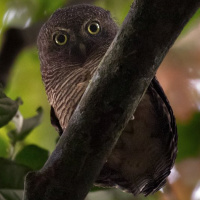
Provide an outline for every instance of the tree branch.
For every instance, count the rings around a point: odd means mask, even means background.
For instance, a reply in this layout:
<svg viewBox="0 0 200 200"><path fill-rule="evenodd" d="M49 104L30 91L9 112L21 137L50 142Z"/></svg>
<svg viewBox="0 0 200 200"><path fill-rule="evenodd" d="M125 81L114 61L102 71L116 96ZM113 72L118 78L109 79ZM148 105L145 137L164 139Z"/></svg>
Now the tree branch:
<svg viewBox="0 0 200 200"><path fill-rule="evenodd" d="M87 194L95 179L99 173L108 155L119 137L121 132L134 112L140 100L150 83L156 71L167 52L183 28L186 23L198 7L200 1L194 0L135 0L119 32L100 65L76 110L71 119L67 128L61 137L56 148L45 165L40 171L27 174L25 189L25 200L83 200Z"/></svg>
<svg viewBox="0 0 200 200"><path fill-rule="evenodd" d="M22 49L26 47L35 45L36 44L37 36L41 27L43 23L39 22L25 29L11 28L8 29L5 33L5 38L4 38L0 53L0 83L5 87L7 83L9 76L15 60Z"/></svg>

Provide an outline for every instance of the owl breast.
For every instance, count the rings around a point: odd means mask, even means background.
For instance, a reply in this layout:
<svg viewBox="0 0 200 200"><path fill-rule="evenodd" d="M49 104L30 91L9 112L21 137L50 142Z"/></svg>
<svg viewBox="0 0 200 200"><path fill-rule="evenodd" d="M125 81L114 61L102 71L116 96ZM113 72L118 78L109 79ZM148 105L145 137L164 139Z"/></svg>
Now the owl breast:
<svg viewBox="0 0 200 200"><path fill-rule="evenodd" d="M82 96L87 85L87 83L86 83L88 79L87 75L83 70L79 68L79 69L67 73L67 71L65 76L62 74L63 77L59 76L50 76L55 78L47 79L46 77L46 80L51 80L45 84L46 91L50 104L54 109L55 114L58 119L61 126L63 130L67 127L68 123L69 120L75 109L77 104L80 100Z"/></svg>
<svg viewBox="0 0 200 200"><path fill-rule="evenodd" d="M68 65L64 66L60 66L51 70L45 71L43 74L43 79L45 84L45 88L48 98L49 103L53 108L56 116L59 120L59 123L62 129L65 130L68 124L69 120L87 87L91 78L99 63L101 59L101 55L92 61L94 62L89 61L84 64L84 68L79 66L75 66L71 67Z"/></svg>

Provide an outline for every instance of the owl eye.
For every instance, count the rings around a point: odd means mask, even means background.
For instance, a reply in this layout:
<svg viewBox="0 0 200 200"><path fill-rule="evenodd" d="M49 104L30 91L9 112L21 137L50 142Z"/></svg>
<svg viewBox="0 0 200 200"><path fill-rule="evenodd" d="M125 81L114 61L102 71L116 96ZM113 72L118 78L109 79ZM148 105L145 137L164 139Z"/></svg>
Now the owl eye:
<svg viewBox="0 0 200 200"><path fill-rule="evenodd" d="M56 44L61 46L66 44L68 40L68 38L66 34L58 32L56 32L53 36L53 40L54 40Z"/></svg>
<svg viewBox="0 0 200 200"><path fill-rule="evenodd" d="M99 23L95 22L93 22L89 24L87 29L89 33L93 35L98 34L100 30L100 26Z"/></svg>

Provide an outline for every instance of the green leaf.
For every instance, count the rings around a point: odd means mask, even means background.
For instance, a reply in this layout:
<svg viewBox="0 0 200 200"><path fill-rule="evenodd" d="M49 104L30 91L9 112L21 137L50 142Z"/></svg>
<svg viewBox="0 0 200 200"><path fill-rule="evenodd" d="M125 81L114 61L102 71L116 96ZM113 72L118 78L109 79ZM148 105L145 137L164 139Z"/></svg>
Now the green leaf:
<svg viewBox="0 0 200 200"><path fill-rule="evenodd" d="M4 138L3 138L1 134L0 135L0 157L8 157L9 154L8 149L9 147L8 142L6 142Z"/></svg>
<svg viewBox="0 0 200 200"><path fill-rule="evenodd" d="M7 124L14 116L16 113L18 109L18 104L17 102L12 100L6 96L3 92L3 90L0 86L0 128Z"/></svg>
<svg viewBox="0 0 200 200"><path fill-rule="evenodd" d="M17 163L22 164L26 166L27 166L33 170L38 170L42 168L42 167L45 163L49 156L49 152L46 150L35 145L29 145L27 146L26 146L16 155L15 160Z"/></svg>
<svg viewBox="0 0 200 200"><path fill-rule="evenodd" d="M178 124L178 133L179 137L178 144L178 154L177 161L179 161L189 157L195 157L200 155L200 144L199 146L200 136L199 126L200 118L200 113L196 113L193 118L189 123L185 124Z"/></svg>
<svg viewBox="0 0 200 200"><path fill-rule="evenodd" d="M30 134L32 130L40 124L43 112L42 108L40 106L37 110L38 114L33 117L26 119L23 120L23 124L21 130L12 130L8 132L8 136L10 139L12 144L14 144L18 141L22 141L23 140Z"/></svg>
<svg viewBox="0 0 200 200"><path fill-rule="evenodd" d="M22 190L15 190L3 189L5 190L0 190L0 200L21 200L23 199L23 195L24 191Z"/></svg>
<svg viewBox="0 0 200 200"><path fill-rule="evenodd" d="M20 133L17 134L17 139L18 141L23 140L28 136L31 131L41 123L42 116L43 112L43 110L40 106L37 110L38 114L33 117L26 119L24 119L23 125L21 130Z"/></svg>
<svg viewBox="0 0 200 200"><path fill-rule="evenodd" d="M25 176L31 169L22 165L17 164L13 161L2 158L0 158L0 188L3 189L23 189L24 187L24 180Z"/></svg>

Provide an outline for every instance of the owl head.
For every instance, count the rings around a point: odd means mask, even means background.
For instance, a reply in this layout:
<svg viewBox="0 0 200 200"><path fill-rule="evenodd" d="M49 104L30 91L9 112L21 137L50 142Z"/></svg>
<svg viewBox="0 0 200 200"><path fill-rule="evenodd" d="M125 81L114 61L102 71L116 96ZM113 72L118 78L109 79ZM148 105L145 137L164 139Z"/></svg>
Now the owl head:
<svg viewBox="0 0 200 200"><path fill-rule="evenodd" d="M117 32L118 27L111 17L109 12L101 8L91 5L81 4L74 6L58 9L41 28L38 38L38 46L40 61L42 77L49 102L54 113L52 118L57 118L56 122L59 122L63 130L67 127L68 121L85 90L93 74L114 38Z"/></svg>
<svg viewBox="0 0 200 200"><path fill-rule="evenodd" d="M116 24L112 19L110 15L110 12L98 7L91 5L83 4L73 6L60 9L58 9L49 19L43 26L40 31L38 38L38 45L39 53L41 64L42 71L55 70L55 68L69 68L72 70L77 67L85 67L87 63L99 58L102 58L115 36L118 28Z"/></svg>

